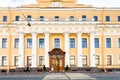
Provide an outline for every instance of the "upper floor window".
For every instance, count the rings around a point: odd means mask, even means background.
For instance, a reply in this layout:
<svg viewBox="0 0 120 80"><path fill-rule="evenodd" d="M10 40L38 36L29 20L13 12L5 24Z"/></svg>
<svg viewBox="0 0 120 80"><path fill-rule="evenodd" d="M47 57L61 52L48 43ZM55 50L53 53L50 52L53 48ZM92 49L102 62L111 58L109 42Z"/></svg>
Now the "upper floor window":
<svg viewBox="0 0 120 80"><path fill-rule="evenodd" d="M94 16L94 21L98 21L98 16Z"/></svg>
<svg viewBox="0 0 120 80"><path fill-rule="evenodd" d="M7 38L2 38L2 48L7 48Z"/></svg>
<svg viewBox="0 0 120 80"><path fill-rule="evenodd" d="M118 16L118 21L120 21L120 16Z"/></svg>
<svg viewBox="0 0 120 80"><path fill-rule="evenodd" d="M111 38L106 38L106 48L111 48Z"/></svg>
<svg viewBox="0 0 120 80"><path fill-rule="evenodd" d="M82 48L87 48L87 38L82 38Z"/></svg>
<svg viewBox="0 0 120 80"><path fill-rule="evenodd" d="M7 20L7 16L3 16L3 22L6 22Z"/></svg>
<svg viewBox="0 0 120 80"><path fill-rule="evenodd" d="M42 39L39 39L39 48L44 48L44 38L40 38Z"/></svg>
<svg viewBox="0 0 120 80"><path fill-rule="evenodd" d="M55 21L59 21L59 16L55 16Z"/></svg>
<svg viewBox="0 0 120 80"><path fill-rule="evenodd" d="M32 40L33 39L29 38L27 40L27 48L32 48Z"/></svg>
<svg viewBox="0 0 120 80"><path fill-rule="evenodd" d="M2 66L7 66L7 56L2 56Z"/></svg>
<svg viewBox="0 0 120 80"><path fill-rule="evenodd" d="M120 38L118 38L118 48L120 48Z"/></svg>
<svg viewBox="0 0 120 80"><path fill-rule="evenodd" d="M75 38L70 38L70 48L75 48Z"/></svg>
<svg viewBox="0 0 120 80"><path fill-rule="evenodd" d="M54 41L54 48L60 48L60 39L59 38L55 38Z"/></svg>
<svg viewBox="0 0 120 80"><path fill-rule="evenodd" d="M70 16L70 21L74 21L74 16Z"/></svg>
<svg viewBox="0 0 120 80"><path fill-rule="evenodd" d="M95 48L99 48L99 38L95 38L94 41L95 39Z"/></svg>
<svg viewBox="0 0 120 80"><path fill-rule="evenodd" d="M108 21L110 21L110 16L106 16L106 21L110 22Z"/></svg>
<svg viewBox="0 0 120 80"><path fill-rule="evenodd" d="M32 17L31 15L28 15L27 18L28 21L31 21Z"/></svg>
<svg viewBox="0 0 120 80"><path fill-rule="evenodd" d="M107 55L107 65L112 65L112 56L111 55Z"/></svg>
<svg viewBox="0 0 120 80"><path fill-rule="evenodd" d="M82 21L86 21L86 15L83 15L82 17Z"/></svg>
<svg viewBox="0 0 120 80"><path fill-rule="evenodd" d="M15 16L15 21L19 21L20 16L19 18L19 16Z"/></svg>
<svg viewBox="0 0 120 80"><path fill-rule="evenodd" d="M19 38L15 38L14 47L14 48L18 48L19 44Z"/></svg>
<svg viewBox="0 0 120 80"><path fill-rule="evenodd" d="M40 16L40 21L44 21L44 16Z"/></svg>

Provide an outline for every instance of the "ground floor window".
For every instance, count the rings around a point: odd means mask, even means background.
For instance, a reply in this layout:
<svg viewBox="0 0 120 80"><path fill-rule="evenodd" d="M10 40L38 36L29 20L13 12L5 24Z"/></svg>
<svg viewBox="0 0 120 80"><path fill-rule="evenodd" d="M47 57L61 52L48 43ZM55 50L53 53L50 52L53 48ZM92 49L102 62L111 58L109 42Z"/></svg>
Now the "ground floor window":
<svg viewBox="0 0 120 80"><path fill-rule="evenodd" d="M70 65L73 66L75 65L75 57L76 56L72 55L70 57Z"/></svg>
<svg viewBox="0 0 120 80"><path fill-rule="evenodd" d="M14 58L14 66L18 66L18 62L19 58L20 57L16 56Z"/></svg>
<svg viewBox="0 0 120 80"><path fill-rule="evenodd" d="M39 56L39 66L43 66L44 64L44 56Z"/></svg>
<svg viewBox="0 0 120 80"><path fill-rule="evenodd" d="M99 55L96 55L95 58L95 63L96 65L100 65L100 59Z"/></svg>
<svg viewBox="0 0 120 80"><path fill-rule="evenodd" d="M32 57L31 56L27 56L27 66L31 66L32 62Z"/></svg>
<svg viewBox="0 0 120 80"><path fill-rule="evenodd" d="M118 60L119 58L119 63L118 63L120 66L120 54L119 56Z"/></svg>
<svg viewBox="0 0 120 80"><path fill-rule="evenodd" d="M111 55L107 55L107 65L112 65L112 56Z"/></svg>
<svg viewBox="0 0 120 80"><path fill-rule="evenodd" d="M7 66L7 56L2 56L2 66Z"/></svg>
<svg viewBox="0 0 120 80"><path fill-rule="evenodd" d="M87 66L87 55L83 55L82 58L82 62L83 66Z"/></svg>

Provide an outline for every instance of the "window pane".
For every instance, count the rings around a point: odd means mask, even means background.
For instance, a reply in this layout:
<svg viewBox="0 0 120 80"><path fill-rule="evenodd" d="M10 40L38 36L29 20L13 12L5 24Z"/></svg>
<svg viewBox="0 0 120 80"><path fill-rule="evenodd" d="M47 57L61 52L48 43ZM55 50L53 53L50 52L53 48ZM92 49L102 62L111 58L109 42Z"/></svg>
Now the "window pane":
<svg viewBox="0 0 120 80"><path fill-rule="evenodd" d="M120 16L118 16L118 21L120 21Z"/></svg>
<svg viewBox="0 0 120 80"><path fill-rule="evenodd" d="M6 22L7 20L7 16L3 16L3 21Z"/></svg>
<svg viewBox="0 0 120 80"><path fill-rule="evenodd" d="M100 65L100 60L99 55L96 55L95 57L95 61L96 65Z"/></svg>
<svg viewBox="0 0 120 80"><path fill-rule="evenodd" d="M7 48L7 38L2 38L2 48Z"/></svg>
<svg viewBox="0 0 120 80"><path fill-rule="evenodd" d="M99 38L95 38L95 48L99 48Z"/></svg>
<svg viewBox="0 0 120 80"><path fill-rule="evenodd" d="M60 48L60 39L59 38L55 38L54 41L54 48Z"/></svg>
<svg viewBox="0 0 120 80"><path fill-rule="evenodd" d="M112 56L111 55L107 55L107 65L112 65Z"/></svg>
<svg viewBox="0 0 120 80"><path fill-rule="evenodd" d="M14 48L18 48L19 44L19 38L15 38L14 47Z"/></svg>
<svg viewBox="0 0 120 80"><path fill-rule="evenodd" d="M75 38L70 38L70 48L75 48Z"/></svg>
<svg viewBox="0 0 120 80"><path fill-rule="evenodd" d="M42 38L40 39L39 40L39 48L44 48L44 39Z"/></svg>
<svg viewBox="0 0 120 80"><path fill-rule="evenodd" d="M27 66L31 66L32 62L32 57L31 56L27 56Z"/></svg>
<svg viewBox="0 0 120 80"><path fill-rule="evenodd" d="M118 48L120 48L120 38L118 38Z"/></svg>
<svg viewBox="0 0 120 80"><path fill-rule="evenodd" d="M83 66L87 66L87 57L88 56L84 55L82 56L82 60L83 62L82 61Z"/></svg>
<svg viewBox="0 0 120 80"><path fill-rule="evenodd" d="M111 38L106 38L106 48L111 48Z"/></svg>
<svg viewBox="0 0 120 80"><path fill-rule="evenodd" d="M32 48L32 40L33 39L29 38L27 40L27 48Z"/></svg>
<svg viewBox="0 0 120 80"><path fill-rule="evenodd" d="M16 56L14 58L14 66L18 66L18 62L19 58L20 57Z"/></svg>
<svg viewBox="0 0 120 80"><path fill-rule="evenodd" d="M59 16L55 16L55 21L59 21Z"/></svg>
<svg viewBox="0 0 120 80"><path fill-rule="evenodd" d="M44 21L44 16L40 16L40 21Z"/></svg>
<svg viewBox="0 0 120 80"><path fill-rule="evenodd" d="M82 21L86 21L86 15L83 15L82 17Z"/></svg>
<svg viewBox="0 0 120 80"><path fill-rule="evenodd" d="M82 38L82 48L87 48L87 38Z"/></svg>
<svg viewBox="0 0 120 80"><path fill-rule="evenodd" d="M74 16L70 16L70 21L74 21Z"/></svg>
<svg viewBox="0 0 120 80"><path fill-rule="evenodd" d="M70 63L71 67L73 65L75 65L75 56L71 55L70 58Z"/></svg>
<svg viewBox="0 0 120 80"><path fill-rule="evenodd" d="M110 21L110 16L106 16L106 21Z"/></svg>
<svg viewBox="0 0 120 80"><path fill-rule="evenodd" d="M7 56L2 56L2 66L7 66Z"/></svg>
<svg viewBox="0 0 120 80"><path fill-rule="evenodd" d="M27 18L28 21L31 21L31 17L32 19L31 15L28 15Z"/></svg>
<svg viewBox="0 0 120 80"><path fill-rule="evenodd" d="M43 66L44 64L44 56L39 56L39 66Z"/></svg>
<svg viewBox="0 0 120 80"><path fill-rule="evenodd" d="M94 16L94 21L98 21L98 16Z"/></svg>
<svg viewBox="0 0 120 80"><path fill-rule="evenodd" d="M19 16L15 16L15 21L19 21L20 16L19 18Z"/></svg>

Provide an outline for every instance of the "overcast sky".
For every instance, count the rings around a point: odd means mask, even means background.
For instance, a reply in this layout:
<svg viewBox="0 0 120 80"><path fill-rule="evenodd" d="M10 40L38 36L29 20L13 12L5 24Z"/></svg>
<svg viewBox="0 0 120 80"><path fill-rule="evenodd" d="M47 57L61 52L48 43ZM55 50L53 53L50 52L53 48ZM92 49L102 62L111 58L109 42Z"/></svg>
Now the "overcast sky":
<svg viewBox="0 0 120 80"><path fill-rule="evenodd" d="M80 0L80 4L91 4L95 7L120 7L120 0ZM19 6L25 4L35 4L36 2L36 0L0 0L0 7L7 7L14 6L12 7Z"/></svg>

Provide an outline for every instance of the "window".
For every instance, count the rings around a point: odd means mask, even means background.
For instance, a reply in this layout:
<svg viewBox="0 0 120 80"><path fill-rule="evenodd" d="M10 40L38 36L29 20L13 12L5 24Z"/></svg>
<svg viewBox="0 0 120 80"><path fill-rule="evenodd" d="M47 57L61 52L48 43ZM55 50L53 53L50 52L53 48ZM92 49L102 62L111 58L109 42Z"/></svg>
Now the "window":
<svg viewBox="0 0 120 80"><path fill-rule="evenodd" d="M106 21L109 22L110 20L110 16L106 16Z"/></svg>
<svg viewBox="0 0 120 80"><path fill-rule="evenodd" d="M95 38L95 48L99 48L99 38Z"/></svg>
<svg viewBox="0 0 120 80"><path fill-rule="evenodd" d="M100 65L100 59L99 55L96 55L95 58L95 63L96 65Z"/></svg>
<svg viewBox="0 0 120 80"><path fill-rule="evenodd" d="M44 21L44 16L40 16L40 21Z"/></svg>
<svg viewBox="0 0 120 80"><path fill-rule="evenodd" d="M39 39L39 48L44 48L44 38L40 38L42 39Z"/></svg>
<svg viewBox="0 0 120 80"><path fill-rule="evenodd" d="M6 22L7 20L7 16L3 16L3 22Z"/></svg>
<svg viewBox="0 0 120 80"><path fill-rule="evenodd" d="M27 18L28 21L31 21L31 17L32 19L31 15L28 15Z"/></svg>
<svg viewBox="0 0 120 80"><path fill-rule="evenodd" d="M70 21L74 21L74 16L70 16Z"/></svg>
<svg viewBox="0 0 120 80"><path fill-rule="evenodd" d="M44 64L44 56L39 56L39 66L43 66Z"/></svg>
<svg viewBox="0 0 120 80"><path fill-rule="evenodd" d="M14 58L14 66L18 66L18 62L19 58L20 57L16 56Z"/></svg>
<svg viewBox="0 0 120 80"><path fill-rule="evenodd" d="M107 65L112 65L112 56L111 55L107 55Z"/></svg>
<svg viewBox="0 0 120 80"><path fill-rule="evenodd" d="M70 48L75 48L75 38L70 38Z"/></svg>
<svg viewBox="0 0 120 80"><path fill-rule="evenodd" d="M14 48L18 48L19 44L19 38L15 38L14 47Z"/></svg>
<svg viewBox="0 0 120 80"><path fill-rule="evenodd" d="M118 64L120 65L120 54L118 59L119 59L119 61L118 61L119 63Z"/></svg>
<svg viewBox="0 0 120 80"><path fill-rule="evenodd" d="M83 15L82 17L82 21L86 21L86 15Z"/></svg>
<svg viewBox="0 0 120 80"><path fill-rule="evenodd" d="M120 23L120 16L118 16L118 20Z"/></svg>
<svg viewBox="0 0 120 80"><path fill-rule="evenodd" d="M32 48L32 40L33 39L29 38L27 40L27 48Z"/></svg>
<svg viewBox="0 0 120 80"><path fill-rule="evenodd" d="M20 16L19 18L19 16L15 16L15 21L19 21Z"/></svg>
<svg viewBox="0 0 120 80"><path fill-rule="evenodd" d="M76 56L72 55L70 57L70 64L71 66L75 65L75 57Z"/></svg>
<svg viewBox="0 0 120 80"><path fill-rule="evenodd" d="M7 56L2 56L2 66L7 66Z"/></svg>
<svg viewBox="0 0 120 80"><path fill-rule="evenodd" d="M87 57L88 56L84 55L82 57L82 62L83 66L87 66Z"/></svg>
<svg viewBox="0 0 120 80"><path fill-rule="evenodd" d="M118 48L120 48L120 38L118 38Z"/></svg>
<svg viewBox="0 0 120 80"><path fill-rule="evenodd" d="M27 66L31 66L32 62L32 57L31 56L27 56Z"/></svg>
<svg viewBox="0 0 120 80"><path fill-rule="evenodd" d="M98 21L98 16L94 16L94 21Z"/></svg>
<svg viewBox="0 0 120 80"><path fill-rule="evenodd" d="M59 16L55 16L55 21L59 21Z"/></svg>
<svg viewBox="0 0 120 80"><path fill-rule="evenodd" d="M55 38L54 41L54 48L60 48L60 39L59 38Z"/></svg>
<svg viewBox="0 0 120 80"><path fill-rule="evenodd" d="M7 38L2 38L2 48L7 48Z"/></svg>
<svg viewBox="0 0 120 80"><path fill-rule="evenodd" d="M106 48L111 48L111 38L106 38Z"/></svg>
<svg viewBox="0 0 120 80"><path fill-rule="evenodd" d="M87 38L82 38L82 48L87 48Z"/></svg>

